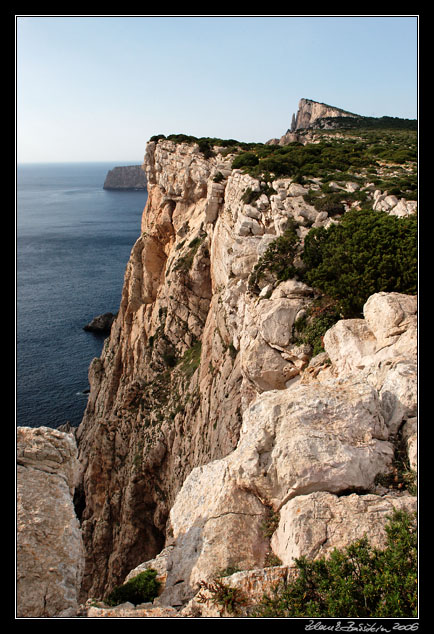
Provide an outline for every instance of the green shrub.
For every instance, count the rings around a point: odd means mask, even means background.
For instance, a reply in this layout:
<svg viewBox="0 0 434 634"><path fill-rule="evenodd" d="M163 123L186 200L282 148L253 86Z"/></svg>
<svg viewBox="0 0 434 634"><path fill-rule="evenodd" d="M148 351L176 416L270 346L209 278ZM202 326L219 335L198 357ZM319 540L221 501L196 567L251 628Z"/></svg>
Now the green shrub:
<svg viewBox="0 0 434 634"><path fill-rule="evenodd" d="M249 289L254 292L258 291L258 283L268 271L277 281L284 281L295 276L296 272L294 261L300 241L296 231L296 225L293 221L281 236L271 242L266 251L255 266L249 278Z"/></svg>
<svg viewBox="0 0 434 634"><path fill-rule="evenodd" d="M194 258L198 250L204 239L203 237L196 236L188 245L189 251L183 256L179 257L173 268L174 271L180 271L185 274L189 272L193 264Z"/></svg>
<svg viewBox="0 0 434 634"><path fill-rule="evenodd" d="M201 589L197 596L197 601L200 603L211 603L224 609L231 614L236 614L239 610L241 606L245 604L246 598L243 593L239 588L226 585L222 580L217 577L210 581L200 581L200 587Z"/></svg>
<svg viewBox="0 0 434 634"><path fill-rule="evenodd" d="M241 200L246 204L254 204L264 193L268 197L272 195L277 193L272 187L266 184L261 183L260 188L256 191L254 191L248 186L241 197Z"/></svg>
<svg viewBox="0 0 434 634"><path fill-rule="evenodd" d="M179 363L179 367L181 371L187 378L191 378L198 367L199 367L201 359L202 344L201 341L196 341L184 354Z"/></svg>
<svg viewBox="0 0 434 634"><path fill-rule="evenodd" d="M255 153L249 152L244 152L235 157L232 163L232 169L239 169L245 167L249 167L257 165L259 162L259 160Z"/></svg>
<svg viewBox="0 0 434 634"><path fill-rule="evenodd" d="M142 603L151 601L158 596L158 592L160 587L160 582L156 580L157 571L153 569L147 569L126 583L117 587L106 597L105 602L109 605L114 606L124 602L129 602L135 605Z"/></svg>
<svg viewBox="0 0 434 634"><path fill-rule="evenodd" d="M305 316L297 320L294 324L295 340L312 346L312 357L324 351L323 342L323 338L325 334L341 317L336 302L325 297L322 297L312 303L307 310Z"/></svg>
<svg viewBox="0 0 434 634"><path fill-rule="evenodd" d="M328 558L309 560L305 556L295 560L296 574L294 579L276 587L272 596L264 596L252 615L259 618L318 617L350 617L401 618L417 616L417 539L416 516L402 511L395 511L386 525L387 544L385 549L373 548L365 536L342 550L335 549Z"/></svg>
<svg viewBox="0 0 434 634"><path fill-rule="evenodd" d="M343 317L348 318L360 315L364 304L371 295L379 291L412 294L417 293L417 219L415 215L404 218L395 217L384 212L365 210L351 210L344 215L339 223L332 225L327 229L323 227L311 229L305 239L302 258L305 266L304 277L305 282L338 302L339 309Z"/></svg>

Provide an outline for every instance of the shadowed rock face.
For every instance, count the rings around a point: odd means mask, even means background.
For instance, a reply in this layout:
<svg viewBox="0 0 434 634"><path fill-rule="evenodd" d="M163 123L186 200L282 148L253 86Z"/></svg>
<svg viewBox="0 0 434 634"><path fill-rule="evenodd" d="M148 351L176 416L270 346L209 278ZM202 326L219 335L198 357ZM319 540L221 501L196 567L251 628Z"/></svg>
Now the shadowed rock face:
<svg viewBox="0 0 434 634"><path fill-rule="evenodd" d="M114 168L108 172L104 183L103 188L109 190L146 190L146 176L142 165L133 165L131 166L120 166Z"/></svg>
<svg viewBox="0 0 434 634"><path fill-rule="evenodd" d="M91 320L88 324L83 327L85 331L103 334L109 334L111 329L112 324L116 317L113 313L108 312L97 316Z"/></svg>

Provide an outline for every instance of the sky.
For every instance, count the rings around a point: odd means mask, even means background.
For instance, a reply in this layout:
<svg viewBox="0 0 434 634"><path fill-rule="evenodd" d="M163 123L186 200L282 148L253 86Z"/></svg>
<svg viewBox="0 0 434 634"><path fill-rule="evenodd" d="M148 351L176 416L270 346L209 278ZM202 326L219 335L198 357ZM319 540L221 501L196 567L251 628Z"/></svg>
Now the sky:
<svg viewBox="0 0 434 634"><path fill-rule="evenodd" d="M185 134L260 143L281 136L288 130L301 98L311 99L366 116L393 116L414 119L418 117L418 16L52 16L16 15L16 162L112 161L122 164L142 162L147 142L153 134Z"/></svg>

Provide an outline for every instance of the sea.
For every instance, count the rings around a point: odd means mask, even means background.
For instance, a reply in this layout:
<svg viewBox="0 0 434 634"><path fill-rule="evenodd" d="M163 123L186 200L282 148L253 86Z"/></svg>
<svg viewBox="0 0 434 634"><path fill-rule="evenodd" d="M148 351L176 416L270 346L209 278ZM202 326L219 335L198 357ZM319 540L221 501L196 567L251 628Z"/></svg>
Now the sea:
<svg viewBox="0 0 434 634"><path fill-rule="evenodd" d="M141 216L147 199L147 191L104 191L103 186L107 171L118 165L139 164L135 161L114 163L18 164L16 174L16 237L15 386L15 405L16 425L34 427L44 426L55 428L68 422L73 426L78 426L83 416L88 396L88 369L92 359L101 355L105 337L82 329L96 316L107 312L118 313L126 265L132 248L140 233Z"/></svg>

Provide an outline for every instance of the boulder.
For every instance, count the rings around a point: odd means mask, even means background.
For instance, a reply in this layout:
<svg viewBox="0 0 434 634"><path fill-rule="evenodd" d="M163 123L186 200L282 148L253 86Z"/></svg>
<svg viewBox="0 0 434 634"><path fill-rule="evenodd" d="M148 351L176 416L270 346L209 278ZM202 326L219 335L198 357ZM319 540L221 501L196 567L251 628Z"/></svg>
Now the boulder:
<svg viewBox="0 0 434 634"><path fill-rule="evenodd" d="M183 606L199 589L201 580L208 579L229 566L236 566L242 569L263 566L268 547L268 541L263 533L262 526L268 510L253 493L238 487L225 460L217 460L201 467L195 468L187 478L170 512L170 524L175 546L168 556L166 587L157 602L162 605Z"/></svg>
<svg viewBox="0 0 434 634"><path fill-rule="evenodd" d="M116 315L110 312L108 312L103 314L99 315L94 318L86 325L82 328L86 331L104 334L109 334L111 330L111 326L116 318Z"/></svg>
<svg viewBox="0 0 434 634"><path fill-rule="evenodd" d="M277 510L293 497L318 490L337 492L352 490L369 490L377 474L387 470L392 460L393 447L388 441L388 432L381 413L381 404L376 391L366 381L356 379L329 379L325 381L303 384L302 380L288 389L280 391L273 390L260 394L244 413L239 443L236 450L226 459L239 487L253 491Z"/></svg>
<svg viewBox="0 0 434 634"><path fill-rule="evenodd" d="M365 319L347 319L339 321L324 334L324 347L332 362L337 374L343 376L366 368L377 369L388 362L392 363L399 358L405 359L412 363L416 362L417 346L417 296L408 295L397 293L387 293L382 292L372 295L366 302L363 309Z"/></svg>
<svg viewBox="0 0 434 634"><path fill-rule="evenodd" d="M278 511L291 500L315 491L341 492L367 490L371 487L377 474L388 470L393 456L393 447L387 440L388 432L381 415L380 402L375 389L365 382L335 380L325 383L303 385L299 383L289 389L268 391L260 394L244 413L240 438L237 449L224 458L194 469L186 479L170 511L170 524L174 548L168 556L166 588L158 599L159 604L180 606L193 597L203 579L210 579L220 570L230 565L244 569L264 566L268 545L264 530L270 510Z"/></svg>
<svg viewBox="0 0 434 634"><path fill-rule="evenodd" d="M281 510L279 525L271 540L273 551L285 565L293 565L295 559L303 555L311 559L316 559L330 555L334 548L342 549L366 535L373 547L384 548L386 544L386 535L384 527L394 510L403 510L411 513L417 511L417 499L409 495L400 497L391 495L379 496L375 494L339 496L326 492L316 492L309 495L302 495L287 502Z"/></svg>
<svg viewBox="0 0 434 634"><path fill-rule="evenodd" d="M84 568L84 551L79 523L74 510L73 497L78 468L76 444L73 435L44 427L36 428L18 427L17 432L17 617L22 618L75 617L78 607L78 596Z"/></svg>

